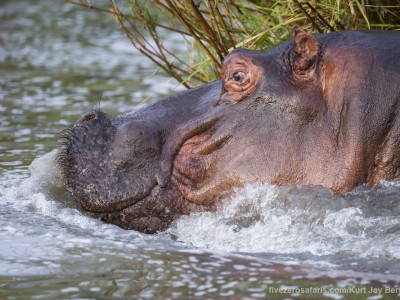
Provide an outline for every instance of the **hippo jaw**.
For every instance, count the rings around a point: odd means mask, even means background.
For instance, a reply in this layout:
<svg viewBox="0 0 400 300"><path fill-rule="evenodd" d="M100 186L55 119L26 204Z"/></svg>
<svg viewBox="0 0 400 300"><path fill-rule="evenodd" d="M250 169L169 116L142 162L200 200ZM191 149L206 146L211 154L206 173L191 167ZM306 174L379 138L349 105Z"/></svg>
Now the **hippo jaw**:
<svg viewBox="0 0 400 300"><path fill-rule="evenodd" d="M229 136L218 135L218 141L211 138L216 124L221 116L222 109L216 108L209 114L204 114L204 109L209 110L214 106L221 89L220 82L214 82L207 86L214 91L211 96L217 96L199 111L198 117L178 125L164 124L165 120L147 119L151 113L138 112L120 116L110 116L96 109L83 115L70 129L63 131L60 150L57 159L65 178L67 187L71 195L79 202L83 209L110 223L116 224L124 228L137 230L148 233L152 233L165 229L176 217L193 212L216 210L216 199L221 197L218 189L219 185L212 182L208 176L212 173L212 166L214 162L213 152L225 142ZM197 90L186 92L190 95L197 96ZM170 107L164 109L169 114Z"/></svg>
<svg viewBox="0 0 400 300"><path fill-rule="evenodd" d="M119 147L116 143L123 131L113 126L96 132L102 131L104 140L100 142L97 135L97 144L87 147L83 146L90 139L96 137L89 134L90 126L77 123L64 137L64 143L58 155L58 162L62 169L69 192L80 204L83 209L109 223L115 224L126 229L133 229L147 233L154 233L167 228L173 220L184 214L203 211L215 211L215 199L200 201L187 200L191 190L190 185L194 185L201 180L208 171L210 163L199 154L192 154L189 150L207 135L207 131L190 137L181 145L175 145L179 152L168 154L173 151L164 151L164 156L171 156L175 157L169 164L162 160L162 149L160 144L164 143L162 135L150 141L159 148L147 147L140 149L135 149L140 159L129 159L132 154L127 155L124 142ZM93 111L88 114L96 115L95 119L108 118L101 112Z"/></svg>

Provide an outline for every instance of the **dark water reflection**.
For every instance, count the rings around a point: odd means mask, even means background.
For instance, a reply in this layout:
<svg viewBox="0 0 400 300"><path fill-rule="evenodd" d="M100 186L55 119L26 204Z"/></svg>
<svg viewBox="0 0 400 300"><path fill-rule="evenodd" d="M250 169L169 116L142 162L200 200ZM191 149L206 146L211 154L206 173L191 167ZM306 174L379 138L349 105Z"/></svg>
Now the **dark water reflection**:
<svg viewBox="0 0 400 300"><path fill-rule="evenodd" d="M130 111L158 95L169 93L176 87L176 83L156 74L153 66L136 53L109 16L95 13L56 1L31 1L1 1L0 6L0 66L1 70L0 81L0 165L1 169L24 171L34 157L47 152L56 147L57 133L87 110L100 107L110 113L120 113Z"/></svg>
<svg viewBox="0 0 400 300"><path fill-rule="evenodd" d="M130 112L153 99L177 90L176 83L157 73L149 62L135 52L110 17L55 1L38 0L34 1L4 0L0 2L0 299L119 299L123 298L150 299L283 299L291 298L316 299L395 299L400 293L400 220L399 183L384 183L372 188L362 187L343 197L333 197L326 189L314 188L250 186L240 192L224 211L216 214L204 214L181 218L167 233L151 236L123 230L91 218L77 209L65 190L53 161L55 153L45 154L57 148L57 133L87 110L99 107L110 114ZM34 157L42 157L32 164Z"/></svg>

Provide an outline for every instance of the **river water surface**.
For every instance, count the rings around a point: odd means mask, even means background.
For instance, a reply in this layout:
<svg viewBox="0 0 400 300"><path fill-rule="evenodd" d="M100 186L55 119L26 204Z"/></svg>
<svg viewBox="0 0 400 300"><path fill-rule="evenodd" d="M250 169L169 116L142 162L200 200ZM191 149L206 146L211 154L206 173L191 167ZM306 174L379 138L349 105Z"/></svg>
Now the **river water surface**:
<svg viewBox="0 0 400 300"><path fill-rule="evenodd" d="M58 146L58 133L87 110L98 107L110 114L125 113L136 109L153 99L181 90L173 81L155 71L152 65L136 52L109 16L54 1L2 0L0 7L0 299L119 299L123 298L146 299L284 299L296 298L331 299L394 299L400 296L400 182L383 182L373 187L360 187L341 197L335 197L327 190L316 187L250 185L237 192L231 203L218 213L205 213L182 217L165 233L150 236L103 223L88 216L78 208L66 192L54 161ZM169 40L179 46L174 35Z"/></svg>

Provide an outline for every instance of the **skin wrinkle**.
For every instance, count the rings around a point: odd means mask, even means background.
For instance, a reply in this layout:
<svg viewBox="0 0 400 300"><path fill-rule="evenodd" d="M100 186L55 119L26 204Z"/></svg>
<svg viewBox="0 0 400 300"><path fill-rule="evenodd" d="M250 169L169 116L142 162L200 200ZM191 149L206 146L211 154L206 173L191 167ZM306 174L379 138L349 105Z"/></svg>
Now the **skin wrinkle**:
<svg viewBox="0 0 400 300"><path fill-rule="evenodd" d="M399 159L398 155L399 155L397 150L400 146L399 123L398 119L399 114L400 104L400 95L399 95L390 110L391 112L388 122L386 123L385 132L386 132L385 137L377 151L374 159L374 163L368 171L368 180L372 182L378 182L384 173L388 173L395 178L399 176L400 157Z"/></svg>
<svg viewBox="0 0 400 300"><path fill-rule="evenodd" d="M337 176L337 186L356 185L362 183L367 173L365 168L366 162L369 160L363 149L367 149L372 153L374 149L369 149L368 141L361 138L364 134L363 124L366 124L365 119L371 120L369 111L370 103L362 104L365 108L364 113L360 115L353 115L363 109L358 107L360 105L359 100L361 96L358 92L352 94L345 95L339 116L339 128L337 137L338 149L340 149L340 156L344 158L344 165L343 172ZM363 57L361 61L357 65L357 60L350 61L346 60L344 64L344 69L359 69L358 76L348 72L346 77L344 77L344 91L354 91L353 86L357 84L364 88L360 90L368 90L366 83L362 78L367 78L369 68L359 68L359 64L366 59ZM360 128L354 127L353 120L359 120ZM349 143L350 140L354 142Z"/></svg>
<svg viewBox="0 0 400 300"><path fill-rule="evenodd" d="M321 83L322 85L322 94L323 99L332 99L328 101L324 101L325 109L324 107L323 115L326 119L325 125L331 130L327 136L328 139L334 141L333 147L336 153L339 150L342 144L342 139L344 122L343 118L345 114L346 106L343 93L348 90L347 84L349 80L341 75L348 74L346 71L348 69L347 62L344 55L336 54L336 56L341 57L343 64L336 64L329 59L333 55L329 49L329 44L323 45L324 52L323 63L320 63L323 67L321 71L322 77ZM335 174L336 179L340 174ZM339 89L335 87L338 86L343 87ZM340 101L331 101L336 99Z"/></svg>
<svg viewBox="0 0 400 300"><path fill-rule="evenodd" d="M212 183L210 184L207 179L206 174L210 174L210 164L208 156L194 153L195 147L209 140L212 134L212 130L207 130L207 131L199 134L188 139L181 147L175 159L171 181L182 193L186 199L195 203L199 203L212 201L215 199L207 199L200 202L198 194L201 189L207 189L208 193L212 188Z"/></svg>

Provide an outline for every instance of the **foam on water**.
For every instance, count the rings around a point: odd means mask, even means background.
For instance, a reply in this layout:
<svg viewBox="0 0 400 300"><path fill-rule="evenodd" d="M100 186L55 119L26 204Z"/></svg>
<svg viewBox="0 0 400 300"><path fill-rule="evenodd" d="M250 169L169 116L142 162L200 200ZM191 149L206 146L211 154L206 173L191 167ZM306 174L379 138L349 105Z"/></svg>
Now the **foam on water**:
<svg viewBox="0 0 400 300"><path fill-rule="evenodd" d="M249 253L310 254L314 256L343 255L364 258L375 258L400 259L400 203L399 192L400 184L396 182L384 182L372 188L362 187L340 197L334 196L326 189L319 187L306 187L286 186L280 187L268 185L247 185L243 190L238 190L230 203L217 213L204 213L194 214L180 218L170 232L176 236L178 240L200 247L228 251L251 252Z"/></svg>
<svg viewBox="0 0 400 300"><path fill-rule="evenodd" d="M124 249L134 249L154 238L132 231L126 231L93 218L80 211L69 197L62 182L62 177L54 161L57 149L47 154L34 160L29 168L31 176L25 179L4 174L0 183L0 231L0 238L2 242L0 246L1 257L0 264L1 275L46 274L54 272L58 272L64 261L76 258L75 252L79 251L81 256L92 255L97 252L107 255L125 255L117 250L123 246ZM78 262L80 266L84 269L84 265Z"/></svg>
<svg viewBox="0 0 400 300"><path fill-rule="evenodd" d="M121 237L121 233L126 233L131 238L143 236L132 231L124 231L115 226L106 224L96 219L90 217L78 209L77 205L69 196L64 186L62 176L55 162L55 160L58 150L55 150L45 155L34 160L29 167L31 176L23 180L7 180L3 181L4 186L0 194L0 201L2 205L11 205L13 209L23 214L30 213L38 217L48 217L62 224L67 224L90 231L91 235L96 236L101 235L102 237L109 236L114 238L116 234Z"/></svg>

